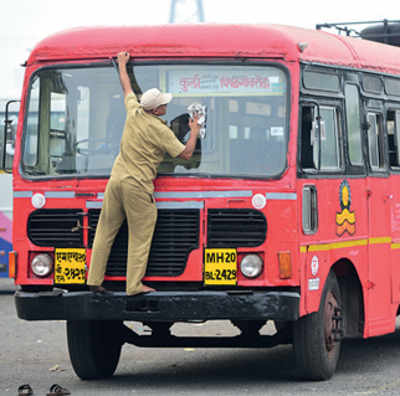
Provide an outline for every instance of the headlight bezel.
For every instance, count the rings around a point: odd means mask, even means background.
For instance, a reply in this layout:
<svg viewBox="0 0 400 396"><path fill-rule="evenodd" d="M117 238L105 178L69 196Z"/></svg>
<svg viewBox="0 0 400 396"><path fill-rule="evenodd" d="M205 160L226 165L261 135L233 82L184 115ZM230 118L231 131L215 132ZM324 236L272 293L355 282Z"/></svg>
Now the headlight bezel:
<svg viewBox="0 0 400 396"><path fill-rule="evenodd" d="M34 256L31 261L30 266L32 272L36 277L41 278L45 278L49 276L52 272L54 267L53 257L50 254L46 253L39 253Z"/></svg>
<svg viewBox="0 0 400 396"><path fill-rule="evenodd" d="M248 279L254 279L260 276L263 272L264 266L264 262L262 258L259 254L252 253L250 254L246 254L242 259L239 266L241 274Z"/></svg>

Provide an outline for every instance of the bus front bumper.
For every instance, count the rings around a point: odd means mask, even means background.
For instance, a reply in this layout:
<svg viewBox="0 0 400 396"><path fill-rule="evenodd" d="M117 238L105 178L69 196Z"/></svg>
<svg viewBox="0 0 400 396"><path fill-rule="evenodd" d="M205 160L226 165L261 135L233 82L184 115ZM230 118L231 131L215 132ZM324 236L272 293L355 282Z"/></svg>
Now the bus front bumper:
<svg viewBox="0 0 400 396"><path fill-rule="evenodd" d="M83 291L75 292L66 292L56 289L49 292L31 292L17 291L15 295L15 301L18 317L27 320L121 320L144 321L168 321L172 322L198 320L254 320L267 319L287 321L296 320L299 316L299 308L300 296L298 292L276 291L222 291L170 292L160 291L134 296L128 296L124 293L118 292L107 294L101 294Z"/></svg>

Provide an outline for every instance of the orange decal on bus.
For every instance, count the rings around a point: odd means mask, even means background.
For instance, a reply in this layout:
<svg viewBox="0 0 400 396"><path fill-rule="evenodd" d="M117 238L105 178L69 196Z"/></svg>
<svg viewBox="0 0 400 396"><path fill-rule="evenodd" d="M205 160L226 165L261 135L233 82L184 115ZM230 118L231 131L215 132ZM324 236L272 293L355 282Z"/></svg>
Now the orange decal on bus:
<svg viewBox="0 0 400 396"><path fill-rule="evenodd" d="M342 236L346 232L350 235L354 235L356 228L356 219L354 211L350 211L351 201L351 191L348 182L345 180L341 183L339 191L340 197L340 202L341 212L337 212L336 216L337 234L338 236Z"/></svg>

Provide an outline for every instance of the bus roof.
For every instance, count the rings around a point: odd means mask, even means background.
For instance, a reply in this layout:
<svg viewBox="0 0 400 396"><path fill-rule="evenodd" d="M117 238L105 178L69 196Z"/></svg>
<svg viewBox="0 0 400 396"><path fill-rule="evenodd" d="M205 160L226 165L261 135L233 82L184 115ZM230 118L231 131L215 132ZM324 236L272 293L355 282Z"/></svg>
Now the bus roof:
<svg viewBox="0 0 400 396"><path fill-rule="evenodd" d="M303 61L367 69L394 74L400 74L400 48L355 38L350 38L326 32L279 25L224 25L212 24L178 25L171 24L158 26L108 27L75 28L55 34L41 41L33 50L28 60L28 64L47 61L98 60L112 57L122 50L126 50L136 57L149 57L153 58L166 57L234 57L284 58L288 61ZM299 43L307 46L301 51Z"/></svg>

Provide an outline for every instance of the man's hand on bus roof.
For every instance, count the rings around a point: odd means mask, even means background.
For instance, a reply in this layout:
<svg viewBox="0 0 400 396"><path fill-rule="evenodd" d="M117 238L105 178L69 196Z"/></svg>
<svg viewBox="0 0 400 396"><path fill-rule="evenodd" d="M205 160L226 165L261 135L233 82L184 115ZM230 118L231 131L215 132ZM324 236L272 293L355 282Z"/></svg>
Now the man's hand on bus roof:
<svg viewBox="0 0 400 396"><path fill-rule="evenodd" d="M120 81L124 94L125 97L129 94L133 92L130 80L128 75L126 66L130 58L130 57L129 53L125 51L122 51L118 53L117 57L119 68Z"/></svg>
<svg viewBox="0 0 400 396"><path fill-rule="evenodd" d="M120 67L123 62L125 65L129 62L130 56L130 54L126 51L120 51L117 56L119 66L120 64Z"/></svg>

